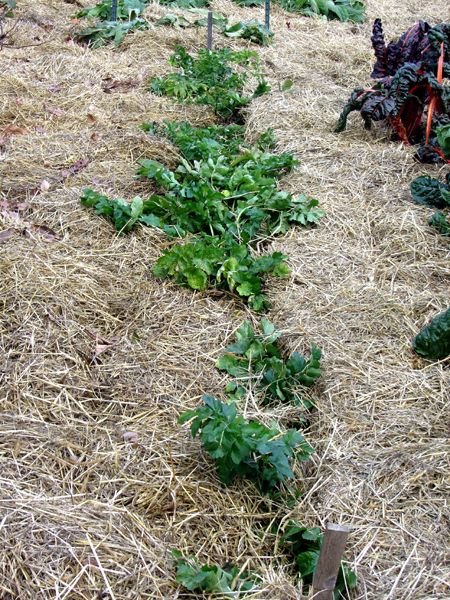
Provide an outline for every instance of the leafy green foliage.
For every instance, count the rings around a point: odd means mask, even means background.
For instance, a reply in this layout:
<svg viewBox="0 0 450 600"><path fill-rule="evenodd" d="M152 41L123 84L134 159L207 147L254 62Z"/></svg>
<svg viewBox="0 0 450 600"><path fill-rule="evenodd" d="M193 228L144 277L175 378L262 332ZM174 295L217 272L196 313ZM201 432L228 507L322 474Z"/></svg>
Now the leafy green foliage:
<svg viewBox="0 0 450 600"><path fill-rule="evenodd" d="M268 306L267 298L262 292L262 275L268 273L278 276L284 276L288 274L289 270L285 262L286 256L280 252L276 252L256 258L251 255L247 246L237 243L228 236L211 236L203 235L181 245L176 245L163 253L154 266L153 272L156 277L173 277L178 284L198 290L204 290L210 285L223 289L228 289L247 300L250 307L257 311L265 310Z"/></svg>
<svg viewBox="0 0 450 600"><path fill-rule="evenodd" d="M308 586L312 584L313 576L318 562L323 536L319 528L306 529L294 521L290 521L282 537L281 542L284 547L294 559L300 576L303 580L304 585ZM334 600L338 600L347 597L346 591L355 588L357 583L356 574L342 563L341 563L335 588L333 594Z"/></svg>
<svg viewBox="0 0 450 600"><path fill-rule="evenodd" d="M218 359L216 367L237 378L239 385L233 384L227 387L227 391L240 395L241 390L255 382L268 398L300 404L307 408L311 408L311 401L302 399L298 392L298 386L312 386L321 375L320 361L322 352L316 346L312 346L310 358L306 359L296 351L285 361L278 344L281 332L275 330L274 325L266 319L262 319L260 325L261 333L256 333L247 320L236 332L235 342L227 347L227 352Z"/></svg>
<svg viewBox="0 0 450 600"><path fill-rule="evenodd" d="M241 573L239 568L235 566L231 566L224 568L217 565L206 565L200 566L195 559L185 559L179 551L173 550L172 554L176 561L176 581L189 590L194 591L212 593L219 593L237 598L254 589L255 576L245 572Z"/></svg>
<svg viewBox="0 0 450 600"><path fill-rule="evenodd" d="M437 211L430 218L428 222L431 226L435 228L438 232L447 237L450 237L450 221L443 212Z"/></svg>
<svg viewBox="0 0 450 600"><path fill-rule="evenodd" d="M365 16L365 6L363 2L359 0L278 0L279 4L285 9L292 12L298 12L307 16L315 16L319 15L324 16L328 19L337 19L343 21L350 21L358 23L364 22Z"/></svg>
<svg viewBox="0 0 450 600"><path fill-rule="evenodd" d="M115 46L119 46L127 34L134 31L148 29L148 22L141 18L130 21L123 22L119 21L101 21L91 27L85 28L75 33L74 37L77 42L88 45L93 49L101 47L109 43L114 43Z"/></svg>
<svg viewBox="0 0 450 600"><path fill-rule="evenodd" d="M172 97L183 102L200 104L210 106L221 118L233 120L238 117L240 109L248 105L252 98L268 92L270 88L261 73L257 54L247 50L235 52L228 49L222 49L214 51L200 50L197 59L190 55L183 46L178 46L170 61L173 66L178 68L179 72L160 77L153 78L150 83L150 91L156 94ZM259 81L252 95L246 95L243 90L251 74ZM238 71L233 69L233 65L245 67L247 69Z"/></svg>
<svg viewBox="0 0 450 600"><path fill-rule="evenodd" d="M107 197L96 192L90 189L85 189L81 197L81 205L95 209L96 214L109 218L113 223L117 231L124 232L129 232L140 219L143 213L144 207L144 203L140 197L136 197L129 203L123 199L111 200Z"/></svg>
<svg viewBox="0 0 450 600"><path fill-rule="evenodd" d="M450 124L449 124L438 127L436 130L436 135L438 143L445 157L449 159L450 157Z"/></svg>
<svg viewBox="0 0 450 600"><path fill-rule="evenodd" d="M221 235L228 232L240 243L248 243L260 237L285 233L292 224L314 225L324 213L318 207L318 201L301 194L298 198L277 189L277 180L280 175L291 170L296 163L292 155L287 153L276 155L267 152L263 149L273 144L273 135L270 131L263 134L258 142L259 148L245 145L243 141L243 130L239 126L195 128L186 123L166 125L165 134L179 147L183 157L179 166L174 172L168 170L161 164L151 160L141 160L138 174L154 181L164 192L164 196L154 196L145 203L145 210L152 215L146 224L159 227L169 234L182 236L188 233L203 233Z"/></svg>
<svg viewBox="0 0 450 600"><path fill-rule="evenodd" d="M311 447L299 432L293 429L283 433L275 426L270 428L256 421L249 421L237 413L235 403L225 404L210 396L203 396L204 405L181 414L179 422L184 423L192 420L191 431L194 438L198 433L204 448L215 461L219 478L225 485L229 485L237 476L249 478L253 481L265 492L276 488L287 479L293 478L291 463L292 459L307 460L313 451Z"/></svg>
<svg viewBox="0 0 450 600"><path fill-rule="evenodd" d="M273 33L266 28L265 24L259 22L255 20L249 20L251 21L238 22L223 29L222 33L226 36L246 39L254 43L265 46L268 45L273 37Z"/></svg>
<svg viewBox="0 0 450 600"><path fill-rule="evenodd" d="M440 360L450 356L450 308L445 311L437 315L428 325L423 328L413 341L413 347L416 353L427 359L434 360Z"/></svg>
<svg viewBox="0 0 450 600"><path fill-rule="evenodd" d="M117 5L117 20L122 21L131 21L136 19L140 16L150 0L118 0ZM83 9L74 15L78 18L85 18L98 19L102 21L110 21L112 13L111 0L104 0L94 6Z"/></svg>
<svg viewBox="0 0 450 600"><path fill-rule="evenodd" d="M429 176L420 176L416 178L411 182L410 187L411 196L416 203L426 205L433 206L437 208L444 208L450 205L450 175L448 175L446 183L442 183L438 180Z"/></svg>

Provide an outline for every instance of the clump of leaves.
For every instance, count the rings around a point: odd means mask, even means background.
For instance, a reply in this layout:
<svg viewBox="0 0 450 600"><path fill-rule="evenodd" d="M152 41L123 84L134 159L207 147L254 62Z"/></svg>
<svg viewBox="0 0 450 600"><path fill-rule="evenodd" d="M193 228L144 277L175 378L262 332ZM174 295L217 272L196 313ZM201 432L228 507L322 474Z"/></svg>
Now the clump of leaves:
<svg viewBox="0 0 450 600"><path fill-rule="evenodd" d="M239 110L248 105L252 99L271 90L261 73L258 55L254 52L246 50L234 52L228 49L222 49L214 51L200 50L196 59L190 55L183 46L178 46L175 53L170 59L170 64L178 68L179 72L169 74L163 77L153 78L150 83L150 91L158 95L173 97L182 102L193 103L210 106L222 119L233 120L239 119ZM250 76L256 78L258 82L251 95L246 95L243 90ZM246 67L239 71L235 70L234 66Z"/></svg>
<svg viewBox="0 0 450 600"><path fill-rule="evenodd" d="M297 352L293 353L286 361L283 357L278 342L282 332L276 330L274 325L266 319L262 319L260 323L260 333L256 332L252 327L249 321L245 321L241 327L236 331L235 342L227 347L226 353L219 358L216 364L217 368L237 378L237 382L233 382L227 386L227 391L237 396L254 382L265 395L267 400L280 400L284 402L292 402L308 408L312 407L312 402L301 397L298 391L299 386L312 386L321 375L321 350L317 347L312 345L311 354L308 360Z"/></svg>
<svg viewBox="0 0 450 600"><path fill-rule="evenodd" d="M199 565L195 559L189 558L184 558L179 551L173 550L171 555L175 558L176 574L176 581L189 590L194 591L212 593L218 593L235 598L243 597L246 592L252 591L255 587L255 575L241 571L237 566L227 566L225 569L217 565Z"/></svg>
<svg viewBox="0 0 450 600"><path fill-rule="evenodd" d="M131 21L139 18L149 1L150 0L118 0L117 5L117 20L124 21ZM83 18L98 19L102 21L110 21L112 17L112 11L111 0L105 0L92 7L85 8L75 14L76 18Z"/></svg>
<svg viewBox="0 0 450 600"><path fill-rule="evenodd" d="M146 212L152 214L144 221L149 225L159 227L169 234L182 236L187 233L230 234L240 243L248 243L258 238L285 233L292 224L313 225L324 215L315 199L302 195L295 198L289 193L278 190L277 180L281 174L289 172L296 163L293 155L286 153L275 155L263 150L273 144L273 134L269 131L261 136L255 148L243 143L243 129L236 126L222 127L194 128L188 124L166 125L166 135L179 147L183 157L176 171L167 170L162 164L152 160L141 160L138 174L154 181L164 192L164 196L154 196L145 203Z"/></svg>
<svg viewBox="0 0 450 600"><path fill-rule="evenodd" d="M450 237L450 220L443 212L437 211L430 218L428 222L431 226L435 228L438 232L447 237Z"/></svg>
<svg viewBox="0 0 450 600"><path fill-rule="evenodd" d="M445 311L437 315L428 325L423 328L413 341L413 348L418 355L431 360L439 360L447 358L450 354L450 308Z"/></svg>
<svg viewBox="0 0 450 600"><path fill-rule="evenodd" d="M253 257L246 245L238 244L228 236L210 236L204 235L196 237L185 243L164 251L163 255L158 259L153 268L154 275L161 278L172 277L179 285L197 290L205 290L211 286L221 289L227 289L237 294L248 302L249 306L256 311L265 310L269 305L267 297L262 291L262 277L266 274L284 277L290 272L285 260L287 257L280 252L276 252L258 257Z"/></svg>
<svg viewBox="0 0 450 600"><path fill-rule="evenodd" d="M416 203L431 206L438 208L450 207L450 174L447 174L446 183L442 183L438 179L427 176L420 176L416 178L411 182L410 187L411 196Z"/></svg>
<svg viewBox="0 0 450 600"><path fill-rule="evenodd" d="M416 152L416 157L423 162L435 162L442 160L443 154L439 149L436 134L438 127L450 123L450 89L442 84L442 77L449 76L450 42L450 24L442 24L431 27L426 23L421 21L413 26L401 36L399 40L386 45L381 20L376 18L373 28L372 43L377 60L371 76L377 80L370 89L359 87L353 91L339 118L336 128L337 132L344 131L348 116L353 111L359 111L366 128L370 129L372 122L385 121L392 130L394 138L409 144L427 143Z"/></svg>
<svg viewBox="0 0 450 600"><path fill-rule="evenodd" d="M450 207L450 175L448 173L446 183L441 183L438 179L427 176L421 176L416 178L411 182L410 189L412 198L416 203L431 206L442 209ZM445 236L450 236L450 223L443 212L437 211L430 218L428 223L438 231Z"/></svg>
<svg viewBox="0 0 450 600"><path fill-rule="evenodd" d="M319 528L308 529L294 521L290 521L281 539L282 545L295 561L296 567L304 585L309 586L312 584L313 576L318 562L323 536ZM357 583L356 574L350 569L342 563L341 564L333 594L334 600L339 600L347 597L347 591L356 587Z"/></svg>
<svg viewBox="0 0 450 600"><path fill-rule="evenodd" d="M90 189L85 189L81 197L81 205L88 207L93 208L97 214L110 219L113 223L116 230L120 232L129 232L142 217L144 210L144 203L140 197L135 197L130 203L123 199L110 200L107 196L102 195Z"/></svg>
<svg viewBox="0 0 450 600"><path fill-rule="evenodd" d="M148 22L141 18L130 21L100 21L94 26L85 28L75 33L74 37L77 42L87 45L93 49L112 43L116 46L120 45L127 34L134 31L148 29Z"/></svg>
<svg viewBox="0 0 450 600"><path fill-rule="evenodd" d="M222 31L223 34L228 37L233 37L246 39L256 44L265 46L269 45L274 34L266 28L265 24L259 22L255 20L249 20L251 21L238 22L230 26L226 26Z"/></svg>
<svg viewBox="0 0 450 600"><path fill-rule="evenodd" d="M198 433L204 448L215 461L218 475L222 483L229 485L237 476L249 478L263 491L270 491L278 488L281 483L293 477L291 463L294 459L305 461L314 451L298 431L292 429L283 433L275 426L269 428L257 421L247 420L238 414L234 403L226 404L210 396L203 396L203 406L183 413L180 417L179 423L191 422L191 432L194 438Z"/></svg>
<svg viewBox="0 0 450 600"><path fill-rule="evenodd" d="M323 16L329 19L337 19L341 21L350 21L358 23L364 22L365 16L365 6L363 2L359 0L278 0L279 4L285 9L292 12L298 12L307 16Z"/></svg>

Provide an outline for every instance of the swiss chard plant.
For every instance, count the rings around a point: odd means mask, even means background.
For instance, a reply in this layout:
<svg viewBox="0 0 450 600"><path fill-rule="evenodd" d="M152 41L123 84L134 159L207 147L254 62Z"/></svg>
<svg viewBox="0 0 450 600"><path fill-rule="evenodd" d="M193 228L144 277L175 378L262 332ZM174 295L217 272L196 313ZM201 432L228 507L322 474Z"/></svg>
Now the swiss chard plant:
<svg viewBox="0 0 450 600"><path fill-rule="evenodd" d="M439 360L447 358L450 354L450 307L447 310L434 317L431 322L420 331L413 341L413 348L417 354L430 360Z"/></svg>
<svg viewBox="0 0 450 600"><path fill-rule="evenodd" d="M360 0L278 0L278 3L285 9L292 12L296 12L308 16L323 16L329 19L337 19L341 21L350 21L358 23L364 22L365 16L365 4Z"/></svg>
<svg viewBox="0 0 450 600"><path fill-rule="evenodd" d="M437 211L430 217L428 222L430 226L431 226L444 236L446 237L450 237L450 221L449 216L440 211Z"/></svg>
<svg viewBox="0 0 450 600"><path fill-rule="evenodd" d="M205 290L210 287L227 290L235 293L247 302L254 311L261 311L267 309L269 305L268 297L263 293L263 277L267 274L282 277L289 273L289 269L285 261L287 257L280 252L254 257L246 245L237 243L228 236L214 236L200 235L182 244L178 244L164 251L153 267L153 274L158 278L172 277L179 285L197 290Z"/></svg>
<svg viewBox="0 0 450 600"><path fill-rule="evenodd" d="M444 23L432 27L423 21L419 21L401 36L398 41L386 45L381 20L376 18L373 26L372 43L377 60L371 75L376 81L370 88L359 87L354 90L342 112L336 127L337 132L343 131L346 127L348 115L353 111L359 111L366 128L370 128L373 122L382 121L388 124L393 133L393 137L408 144L422 144L415 156L423 162L436 162L445 159L437 138L437 131L439 127L450 123L450 88L444 85L443 78L450 76L450 24Z"/></svg>
<svg viewBox="0 0 450 600"><path fill-rule="evenodd" d="M294 521L290 521L287 526L281 539L281 544L295 562L296 569L307 588L312 584L313 578L318 562L323 536L319 528L315 528L309 529ZM343 563L341 563L335 587L333 593L334 600L340 600L348 597L347 592L356 587L357 583L356 574Z"/></svg>
<svg viewBox="0 0 450 600"><path fill-rule="evenodd" d="M428 176L420 176L413 180L410 187L411 195L413 199L416 203L430 206L441 209L450 209L450 175L448 173L446 183L442 182L435 178ZM436 211L430 218L428 223L440 233L445 236L450 236L450 222L446 213L441 211Z"/></svg>
<svg viewBox="0 0 450 600"><path fill-rule="evenodd" d="M173 549L172 554L175 560L176 574L176 581L188 590L196 592L217 593L223 596L237 599L244 596L247 592L254 591L257 578L254 574L244 572L235 566L220 567L219 565L200 565L197 560L183 557L179 551Z"/></svg>
<svg viewBox="0 0 450 600"><path fill-rule="evenodd" d="M216 366L236 378L235 382L228 384L226 391L230 393L235 397L240 395L248 388L253 385L262 392L265 402L275 401L292 402L307 408L312 407L312 401L303 397L299 388L312 386L321 375L321 350L315 346L312 347L310 356L308 360L297 352L292 353L288 359L284 358L278 342L282 332L277 331L272 323L266 319L262 319L260 323L260 333L256 332L248 320L236 332L235 342L227 347L226 353L218 359Z"/></svg>
<svg viewBox="0 0 450 600"><path fill-rule="evenodd" d="M293 429L283 432L276 427L268 427L254 420L248 420L238 414L235 403L226 404L210 396L204 396L203 405L193 410L187 411L180 416L180 424L191 420L191 432L193 437L199 436L205 450L215 461L219 478L224 485L230 485L236 477L244 477L253 481L262 491L267 492L279 488L280 484L294 477L291 463L295 460L306 461L314 451L300 433Z"/></svg>
<svg viewBox="0 0 450 600"><path fill-rule="evenodd" d="M158 95L172 97L182 102L199 104L209 106L215 111L217 115L226 120L239 120L241 109L249 104L251 99L268 92L270 88L262 74L257 53L248 50L238 51L223 49L212 51L201 49L196 57L191 56L184 47L178 46L174 54L170 59L170 63L179 70L162 77L155 77L150 82L150 91ZM244 88L249 81L251 75L257 82L251 94L245 93Z"/></svg>

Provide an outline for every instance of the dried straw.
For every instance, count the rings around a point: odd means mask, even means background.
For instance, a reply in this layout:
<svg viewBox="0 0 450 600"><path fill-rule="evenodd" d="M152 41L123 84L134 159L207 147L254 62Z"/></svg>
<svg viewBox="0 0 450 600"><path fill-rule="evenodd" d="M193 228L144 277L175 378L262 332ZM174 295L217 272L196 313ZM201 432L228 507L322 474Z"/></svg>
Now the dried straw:
<svg viewBox="0 0 450 600"><path fill-rule="evenodd" d="M0 88L1 185L1 229L11 233L0 240L1 372L0 597L4 600L123 598L155 599L196 598L177 586L169 552L173 547L202 561L237 563L261 574L262 582L254 598L285 600L303 597L272 528L294 517L311 527L332 520L354 526L345 557L359 574L358 599L447 599L449 572L445 560L448 476L447 433L449 389L448 363L425 364L410 352L410 339L433 314L449 305L449 244L425 225L429 210L410 203L407 185L416 174L441 170L414 164L411 149L392 143L384 130L364 131L357 116L350 119L348 131L338 136L331 130L350 89L368 79L372 57L369 44L371 18L382 16L390 37L400 34L417 16L434 22L447 19L441 0L368 1L369 21L362 26L291 16L277 8L273 9L274 45L260 51L275 92L254 102L248 111L247 136L273 126L281 149L293 151L302 163L282 184L288 189L317 196L327 213L321 225L310 231L296 229L272 244L289 255L292 277L268 282L273 306L269 316L285 333L287 349L306 351L312 342L323 348L325 374L308 438L318 451L308 467L298 468L294 487L304 494L294 505L267 500L248 481L221 488L210 461L176 419L181 412L198 404L202 392L220 395L225 378L214 368L215 360L249 311L233 298L221 293L197 294L154 279L149 269L168 241L145 227L126 237L115 235L110 225L79 205L80 190L88 185L116 197L130 198L149 189L134 178L136 161L143 156L173 163L176 151L167 144L153 141L137 128L142 121L185 118L200 125L214 120L202 107L184 107L146 93L147 77L167 72L167 59L179 41L194 49L205 43L205 31L159 28L129 36L121 48L90 51L67 41L77 5L54 1L43 4L28 0L16 11L23 18L12 35L15 45L40 44L31 48L3 49ZM262 409L249 397L245 414L288 426L298 414L293 407ZM257 11L219 0L213 8L237 19L253 17ZM294 88L283 95L276 85L292 77ZM216 37L217 44L246 48L246 44ZM166 9L152 4L146 15L159 17ZM5 135L11 125L21 128L21 134Z"/></svg>

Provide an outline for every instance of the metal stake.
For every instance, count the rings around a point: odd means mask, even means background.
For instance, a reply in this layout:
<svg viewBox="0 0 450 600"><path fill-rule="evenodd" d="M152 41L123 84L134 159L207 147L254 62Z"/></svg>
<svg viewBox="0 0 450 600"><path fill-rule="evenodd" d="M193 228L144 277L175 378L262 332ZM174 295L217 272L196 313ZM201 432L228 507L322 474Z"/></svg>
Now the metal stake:
<svg viewBox="0 0 450 600"><path fill-rule="evenodd" d="M270 31L270 0L265 0L265 26L268 31Z"/></svg>
<svg viewBox="0 0 450 600"><path fill-rule="evenodd" d="M207 31L207 50L211 51L212 49L213 29L213 13L210 9L208 12Z"/></svg>
<svg viewBox="0 0 450 600"><path fill-rule="evenodd" d="M111 7L111 21L115 22L116 20L117 22L117 16L118 0L112 0Z"/></svg>

